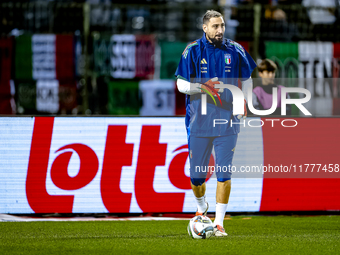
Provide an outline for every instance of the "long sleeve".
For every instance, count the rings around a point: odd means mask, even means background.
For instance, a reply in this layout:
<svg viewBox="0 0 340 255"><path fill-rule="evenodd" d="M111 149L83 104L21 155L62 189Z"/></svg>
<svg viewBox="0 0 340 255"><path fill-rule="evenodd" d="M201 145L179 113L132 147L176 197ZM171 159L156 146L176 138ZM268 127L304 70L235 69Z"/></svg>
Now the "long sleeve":
<svg viewBox="0 0 340 255"><path fill-rule="evenodd" d="M198 83L191 83L182 79L178 78L180 79L177 79L177 87L180 92L185 94L190 95L201 93L200 87L202 86Z"/></svg>

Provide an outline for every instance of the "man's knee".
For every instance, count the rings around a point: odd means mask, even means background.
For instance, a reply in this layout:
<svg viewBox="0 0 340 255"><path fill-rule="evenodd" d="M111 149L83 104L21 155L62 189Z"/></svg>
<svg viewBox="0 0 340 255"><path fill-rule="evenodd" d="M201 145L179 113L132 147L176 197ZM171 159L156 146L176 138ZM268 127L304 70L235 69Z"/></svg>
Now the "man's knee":
<svg viewBox="0 0 340 255"><path fill-rule="evenodd" d="M205 178L191 178L191 183L195 186L199 186L203 185L204 182L205 184Z"/></svg>
<svg viewBox="0 0 340 255"><path fill-rule="evenodd" d="M231 178L217 178L217 181L220 182L224 183L225 182L231 180Z"/></svg>

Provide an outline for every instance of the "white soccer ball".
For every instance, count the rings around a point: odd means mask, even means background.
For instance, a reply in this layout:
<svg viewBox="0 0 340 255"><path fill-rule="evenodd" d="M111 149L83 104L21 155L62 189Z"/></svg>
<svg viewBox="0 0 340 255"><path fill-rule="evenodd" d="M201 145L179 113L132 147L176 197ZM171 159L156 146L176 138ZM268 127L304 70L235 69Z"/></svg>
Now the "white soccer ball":
<svg viewBox="0 0 340 255"><path fill-rule="evenodd" d="M214 233L214 227L212 221L206 216L196 216L190 220L187 227L188 232L191 237L195 239L207 239L211 237Z"/></svg>

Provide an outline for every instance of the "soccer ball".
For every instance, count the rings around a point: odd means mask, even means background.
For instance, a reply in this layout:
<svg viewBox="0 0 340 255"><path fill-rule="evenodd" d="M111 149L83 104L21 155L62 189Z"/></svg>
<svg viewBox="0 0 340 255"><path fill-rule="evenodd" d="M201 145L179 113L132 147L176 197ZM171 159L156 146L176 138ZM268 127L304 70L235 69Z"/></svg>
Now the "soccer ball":
<svg viewBox="0 0 340 255"><path fill-rule="evenodd" d="M187 227L188 232L191 237L195 239L207 239L211 237L214 233L214 229L212 221L206 216L196 216L190 220Z"/></svg>

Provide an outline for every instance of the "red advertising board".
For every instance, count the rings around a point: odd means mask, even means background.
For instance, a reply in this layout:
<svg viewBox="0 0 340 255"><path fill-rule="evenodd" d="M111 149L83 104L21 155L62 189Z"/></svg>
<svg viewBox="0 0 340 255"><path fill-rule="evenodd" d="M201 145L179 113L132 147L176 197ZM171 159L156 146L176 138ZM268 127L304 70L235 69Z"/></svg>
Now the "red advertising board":
<svg viewBox="0 0 340 255"><path fill-rule="evenodd" d="M0 118L0 213L109 213L168 212L194 212L196 208L190 185L187 143L183 117L165 118L71 118L38 117L34 118ZM289 121L298 125L291 125L285 119L249 118L242 124L233 161L236 170L232 176L232 188L228 208L229 212L286 211L340 210L340 176L338 159L340 139L338 135L340 119L334 118L297 118ZM216 179L213 174L207 178L207 198L211 205L210 211L215 211L215 202ZM262 169L255 173L246 172L252 169ZM209 165L214 166L213 154ZM255 127L255 122L264 124Z"/></svg>

